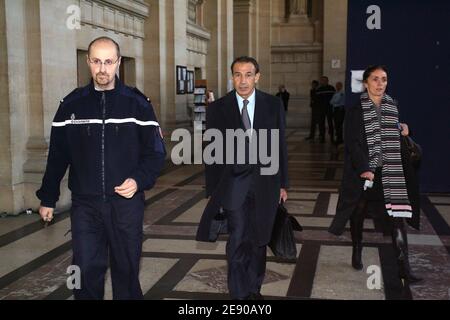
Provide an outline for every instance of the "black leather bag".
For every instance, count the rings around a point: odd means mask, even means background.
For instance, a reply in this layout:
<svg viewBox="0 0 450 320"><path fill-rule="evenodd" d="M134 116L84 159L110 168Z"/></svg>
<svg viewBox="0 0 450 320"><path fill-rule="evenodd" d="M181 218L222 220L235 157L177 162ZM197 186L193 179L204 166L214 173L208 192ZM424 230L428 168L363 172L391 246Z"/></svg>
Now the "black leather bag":
<svg viewBox="0 0 450 320"><path fill-rule="evenodd" d="M209 231L209 241L214 242L216 241L219 235L228 233L228 223L227 218L225 212L222 207L221 207L216 215L212 221L211 224Z"/></svg>
<svg viewBox="0 0 450 320"><path fill-rule="evenodd" d="M421 146L414 141L410 136L401 136L401 141L404 148L405 155L407 156L409 161L414 165L419 165L422 158L422 150Z"/></svg>
<svg viewBox="0 0 450 320"><path fill-rule="evenodd" d="M286 209L282 203L278 206L277 214L275 220L271 238L269 246L275 256L287 259L296 259L297 255L297 250L295 238L294 231L302 231L303 229L296 219L293 216L289 215Z"/></svg>

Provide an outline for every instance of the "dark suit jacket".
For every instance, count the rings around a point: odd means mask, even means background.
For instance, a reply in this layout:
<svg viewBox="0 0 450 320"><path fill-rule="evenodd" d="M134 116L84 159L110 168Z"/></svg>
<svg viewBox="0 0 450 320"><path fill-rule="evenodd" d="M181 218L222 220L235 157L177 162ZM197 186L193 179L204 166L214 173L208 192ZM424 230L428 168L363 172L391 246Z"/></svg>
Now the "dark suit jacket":
<svg viewBox="0 0 450 320"><path fill-rule="evenodd" d="M280 188L288 188L287 153L285 134L285 115L281 100L256 89L255 110L253 125L254 130L267 129L267 149L271 153L270 142L270 129L279 129L279 150L272 150L279 153L279 167L276 175L261 175L260 169L270 165L262 165L258 157L257 164L220 164L206 165L205 172L207 197L211 196L201 219L197 234L197 241L210 241L209 232L213 219L221 207L227 210L233 210L239 208L244 202L251 186L255 194L256 216L256 228L259 244L264 245L269 242L278 205ZM207 107L206 123L206 129L218 129L223 135L225 141L226 129L244 129L239 109L235 90L211 104ZM227 155L227 151L224 143L223 155ZM258 145L260 142L260 135L258 132ZM237 146L235 145L235 156Z"/></svg>

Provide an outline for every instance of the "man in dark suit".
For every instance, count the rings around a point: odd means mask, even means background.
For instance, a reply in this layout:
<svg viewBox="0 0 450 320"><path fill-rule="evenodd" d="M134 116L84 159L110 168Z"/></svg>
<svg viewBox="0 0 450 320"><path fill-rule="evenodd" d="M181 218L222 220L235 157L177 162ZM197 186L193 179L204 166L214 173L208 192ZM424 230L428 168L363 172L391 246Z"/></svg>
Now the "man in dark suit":
<svg viewBox="0 0 450 320"><path fill-rule="evenodd" d="M227 219L229 236L226 249L228 265L228 289L232 299L262 299L260 292L266 269L266 247L270 240L277 209L281 200L286 201L288 184L287 153L285 134L285 114L281 100L271 95L255 89L260 77L259 65L256 60L250 57L240 57L235 60L231 66L234 88L229 94L209 105L206 118L206 129L217 129L225 138L227 130L254 130L245 141L245 150L250 151L249 145L258 140L258 153L261 154L261 149L267 148L271 156L279 159L279 164L274 172L267 174L264 169L268 168L268 164L259 157L253 162L246 151L245 163L236 163L236 159L240 156L239 152L234 152L235 158L233 163L206 165L206 195L210 198L201 220L197 235L197 241L215 241L215 237L211 237L211 230L218 212L223 210ZM241 147L234 139L232 145L223 146L223 155L227 155ZM278 133L275 140L271 139L273 133ZM267 134L267 140L260 139Z"/></svg>
<svg viewBox="0 0 450 320"><path fill-rule="evenodd" d="M330 102L336 90L333 86L329 85L329 80L327 76L322 76L320 79L320 85L316 91L316 96L320 111L320 120L319 124L320 136L320 142L323 143L325 142L325 119L327 119L328 125L328 132L330 137L330 141L334 143L334 133L333 114L333 110Z"/></svg>
<svg viewBox="0 0 450 320"><path fill-rule="evenodd" d="M285 86L280 84L278 93L275 95L283 101L283 103L285 111L286 113L288 110L289 101L290 97L290 93L287 91Z"/></svg>

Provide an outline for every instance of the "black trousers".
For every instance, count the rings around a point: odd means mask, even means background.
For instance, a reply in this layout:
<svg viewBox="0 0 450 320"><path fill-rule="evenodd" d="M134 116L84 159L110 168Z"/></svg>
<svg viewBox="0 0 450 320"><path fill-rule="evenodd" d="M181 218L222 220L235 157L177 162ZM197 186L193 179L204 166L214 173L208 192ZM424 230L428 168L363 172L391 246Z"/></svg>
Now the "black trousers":
<svg viewBox="0 0 450 320"><path fill-rule="evenodd" d="M314 139L315 138L316 126L320 127L319 128L320 138L324 137L325 131L325 124L324 120L322 120L323 117L322 112L319 107L314 107L312 108L311 109L311 115L310 132L309 137Z"/></svg>
<svg viewBox="0 0 450 320"><path fill-rule="evenodd" d="M373 188L370 188L364 191L359 201L357 206L353 212L351 219L352 219L351 228L352 238L354 242L362 242L362 231L365 218L366 214L368 210L369 204L374 204L377 212L383 212L383 216L381 218L385 219L389 219L390 224L390 228L399 228L401 229L405 227L404 222L404 218L394 217L386 217L387 213L386 212L384 200L384 195L382 183L382 168L377 168L375 175L374 183Z"/></svg>
<svg viewBox="0 0 450 320"><path fill-rule="evenodd" d="M71 221L72 235L73 263L81 269L81 289L74 289L75 300L99 300L104 298L105 275L108 265L108 257L111 271L113 294L113 299L125 300L129 299L138 300L143 298L138 276L142 248L144 201L144 194L142 192L136 194L131 200L119 197L110 197L106 202L101 199L88 199L81 197L73 196L72 201Z"/></svg>
<svg viewBox="0 0 450 320"><path fill-rule="evenodd" d="M251 192L246 198L245 202L239 209L226 212L228 220L229 236L226 248L226 252L228 265L228 287L230 295L232 299L243 299L247 297L252 293L259 293L264 279L266 267L266 246L258 246L256 233L254 227L256 222L255 199Z"/></svg>
<svg viewBox="0 0 450 320"><path fill-rule="evenodd" d="M334 139L334 133L333 114L333 110L331 106L324 107L322 107L322 111L321 115L322 117L320 121L322 123L318 126L321 128L320 134L321 138L325 136L325 118L326 118L328 126L328 133L332 142Z"/></svg>
<svg viewBox="0 0 450 320"><path fill-rule="evenodd" d="M343 126L345 115L345 109L342 105L342 107L338 107L334 108L334 125L336 133L336 142L341 143L343 142Z"/></svg>
<svg viewBox="0 0 450 320"><path fill-rule="evenodd" d="M333 108L331 105L325 109L325 117L327 118L328 128L328 135L330 136L330 140L333 141L334 141L334 127L333 112Z"/></svg>

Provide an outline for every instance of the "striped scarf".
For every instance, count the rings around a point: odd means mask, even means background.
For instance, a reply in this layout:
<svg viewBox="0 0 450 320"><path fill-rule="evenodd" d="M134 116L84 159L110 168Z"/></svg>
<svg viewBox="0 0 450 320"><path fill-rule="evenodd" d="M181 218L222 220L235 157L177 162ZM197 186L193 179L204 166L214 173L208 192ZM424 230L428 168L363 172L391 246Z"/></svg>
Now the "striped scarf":
<svg viewBox="0 0 450 320"><path fill-rule="evenodd" d="M380 126L374 104L369 97L367 91L361 95L361 103L363 111L363 118L369 152L369 167L374 173L377 166L377 160L381 152L383 160L382 179L385 205L388 215L394 217L412 218L412 209L408 197L401 158L400 141L400 136L397 106L391 97L385 94L382 99L381 110L381 128Z"/></svg>

